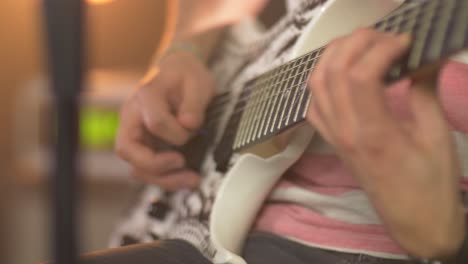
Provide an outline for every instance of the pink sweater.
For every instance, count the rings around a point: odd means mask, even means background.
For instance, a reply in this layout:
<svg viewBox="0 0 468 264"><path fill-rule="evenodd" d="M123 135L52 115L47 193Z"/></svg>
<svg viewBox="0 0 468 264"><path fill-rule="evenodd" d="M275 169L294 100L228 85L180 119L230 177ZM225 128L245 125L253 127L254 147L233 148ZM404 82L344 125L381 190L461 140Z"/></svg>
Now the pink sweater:
<svg viewBox="0 0 468 264"><path fill-rule="evenodd" d="M381 257L394 258L403 258L407 255L391 238L383 226L364 192L332 151L315 150L311 148L309 152L303 155L285 174L261 212L256 223L255 229L274 233L312 246L348 252L363 253ZM461 188L468 189L468 128L468 65L455 62L450 62L443 70L440 82L441 91L440 97L448 119L457 137L467 144L458 146L465 154L460 155L465 166L464 173L464 179L461 184ZM388 102L391 108L400 118L408 117L409 111L407 102L408 82L401 82L388 90ZM323 141L317 144L324 145Z"/></svg>

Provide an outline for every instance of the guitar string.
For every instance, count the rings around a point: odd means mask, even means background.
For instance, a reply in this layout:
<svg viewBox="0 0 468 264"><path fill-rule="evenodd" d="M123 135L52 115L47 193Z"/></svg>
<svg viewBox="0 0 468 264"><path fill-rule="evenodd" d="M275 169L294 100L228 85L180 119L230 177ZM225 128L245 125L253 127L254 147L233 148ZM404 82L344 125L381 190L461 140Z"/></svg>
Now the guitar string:
<svg viewBox="0 0 468 264"><path fill-rule="evenodd" d="M286 68L289 66L299 59L302 59L305 55L309 55L314 54L315 50L311 52L288 62L269 71L260 75L254 79L260 79L266 75L270 74L270 72L277 72L269 77L263 82L267 82L278 77L279 75L284 74L288 72L294 72L294 70L315 60L319 58L319 56L313 58L307 61L302 62L298 65L294 65L292 68ZM258 93L261 89L256 88L260 88L257 84L252 86L246 86L244 90L240 93L244 95L238 99L238 102L242 102L241 100L245 99ZM223 101L218 102L214 102L211 104L222 105L230 101L233 98L222 98ZM281 80L273 84L271 84L267 87L261 87L264 89L271 88L281 83L285 80ZM278 69L282 67L287 69L282 70ZM305 72L307 70L303 70L301 74ZM254 93L248 93L254 90Z"/></svg>
<svg viewBox="0 0 468 264"><path fill-rule="evenodd" d="M257 102L250 104L242 106L239 106L239 104L236 104L236 106L232 113L234 115L239 113L243 111L258 105L273 98L282 94L286 93L288 91L276 91L270 95L262 98ZM225 109L218 109L219 111L210 115L213 121L208 123L211 123L217 121L217 118L219 118L223 115L218 115ZM291 88L286 88L289 92L294 90L307 83L305 82L307 81L301 81L297 84L292 86L289 87ZM314 69L315 68L311 68L311 69L304 71L296 76L302 75L307 72ZM246 97L244 97L241 102L242 103L247 101L249 99ZM289 81L292 78L288 78ZM213 120L213 118L216 119L216 120ZM283 84L285 83L281 83L279 84Z"/></svg>
<svg viewBox="0 0 468 264"><path fill-rule="evenodd" d="M246 86L244 90L241 93L241 97L239 97L238 102L243 102L243 99L254 96L263 91L277 86L292 78L311 70L310 65L313 65L316 60L321 57L321 53L325 47L322 47L299 57L273 69L255 78L262 81L251 86ZM308 58L296 65L292 65L298 61L306 57L310 57L314 53L314 58ZM283 79L277 80L285 76L295 72L295 75L287 76L287 79ZM268 86L262 86L267 82ZM302 69L300 71L296 70L300 68ZM268 75L268 77L264 76ZM275 81L272 83L270 82Z"/></svg>
<svg viewBox="0 0 468 264"><path fill-rule="evenodd" d="M292 61L280 67L285 67L285 70L274 69L271 71L280 71L272 76L267 77L266 83L274 79L274 83L264 87L253 85L254 86L245 87L253 90L246 90L242 91L240 96L232 113L233 116L241 112L257 106L267 100L268 101L273 98L278 97L282 97L282 95L293 90L303 86L308 81L301 81L296 85L287 88L286 85L290 80L298 76L302 76L306 73L309 74L316 68L317 60L324 55L317 55L310 59L307 59L303 62L288 69L287 67L294 63ZM243 104L253 98L255 98L260 94L275 88L278 89L271 94L257 101L250 104ZM276 82L275 78L279 78L292 72L295 72L297 68L302 67L312 62L313 67L305 67L305 69L294 75ZM225 109L221 107L216 111L212 110L208 115L212 123L217 122L220 116L218 115ZM312 54L320 54L327 47L321 47L305 55L309 56ZM277 102L281 103L282 99ZM394 23L398 25L402 23ZM406 30L410 28L402 28ZM262 75L257 78L262 78ZM413 19L416 20L417 16ZM304 93L305 88L302 92ZM298 59L304 58L302 57Z"/></svg>
<svg viewBox="0 0 468 264"><path fill-rule="evenodd" d="M453 14L454 11L457 6L457 3L453 2L452 1L453 5L452 8L451 13L447 14L440 12L438 13L432 13L430 17L428 19L425 13L422 17L421 14L421 10L418 10L418 13L413 17L412 17L415 21L415 23L411 25L410 29L406 27L401 27L402 21L399 22L397 30L400 30L400 32L406 32L406 30L411 29L410 33L411 32L415 31L420 24L423 23L427 22L431 24L434 22L434 18L440 16L440 13L444 15L449 15ZM254 142L258 139L252 138L251 137L250 132L248 136L247 134L247 138L250 138L251 142L247 143L248 142L244 142L237 146L237 150L239 147L241 148L246 146ZM231 130L233 131L228 131L226 134L227 137L231 137L236 135L237 131L235 130ZM296 118L292 123L287 121L286 119L286 122L281 126L284 128L296 122ZM387 25L383 23L379 25L378 26L386 27L386 29L384 30L392 29L389 24L391 23L386 22L388 23ZM251 124L250 122L250 126L258 124L259 121L255 120L254 118ZM416 32L417 33L412 35L427 34L425 33L420 31L416 31ZM465 13L468 9L468 6L462 6L463 10ZM271 130L266 134L263 135L279 132L275 130L275 131ZM281 100L280 104L284 103L287 105L291 105L286 103L288 103L289 102L282 102ZM426 47L427 43L423 43L423 44L422 48ZM298 111L304 106L300 105ZM418 63L419 66L421 63L421 59ZM403 23L406 23L411 20L408 20ZM447 30L447 26L443 30ZM447 38L446 37L445 40L441 40L445 42ZM382 28L377 28L377 25L376 26L377 30ZM304 89L303 92L304 92L308 89ZM273 117L270 114L269 118ZM256 132L252 135L255 136ZM417 43L413 43L413 47L415 44ZM289 96L286 100L287 101L288 101ZM439 54L439 58L440 56L442 54ZM249 123L250 121L252 119L249 119ZM283 121L281 119L280 123ZM426 30L430 30L430 27L429 29ZM233 146L230 147L233 148ZM445 9L444 12L446 11ZM405 31L402 30L404 29ZM307 101L309 100L308 98ZM255 129L257 128L256 126Z"/></svg>
<svg viewBox="0 0 468 264"><path fill-rule="evenodd" d="M429 11L422 9L427 6L420 7L421 5L416 6L413 8L408 8L404 11L401 11L399 15L403 14L406 15L410 14L411 17L403 19L398 18L398 16L394 15L374 25L377 30L390 31L394 31L397 24L396 31L400 33L409 31L411 33L416 32L412 36L417 36L421 34L421 31L417 31L422 23L428 23L432 24L435 17L439 17L441 14L446 15L452 15L456 7L460 7L460 3L456 0L454 1L449 14L444 13L449 7L450 5L444 6L440 9L444 10L437 13L431 13L429 17L422 13ZM236 130L231 131L227 131L226 135L231 136L237 134ZM285 101L279 100L280 104L284 103L286 106L291 104L288 104L289 97ZM441 2L440 1L435 4L433 9L435 9L439 6ZM302 101L299 105L299 109L297 109L297 113L302 107ZM282 126L287 126L293 123L287 122ZM393 19L394 19L398 22L391 21L395 23L387 23ZM306 54L307 55L313 54L316 51L313 51ZM307 89L303 89L302 93L304 94ZM255 119L253 119L253 122L260 122ZM287 89L289 93L293 89ZM269 104L267 104L267 110L272 110L268 108ZM461 6L463 8L468 8L467 6ZM270 112L269 120L272 117ZM260 100L261 104L265 100ZM404 27L400 26L405 23ZM266 88L267 92L270 88ZM302 82L299 86L304 84ZM311 68L312 71L315 67ZM407 23L409 22L415 22L413 23ZM448 30L445 27L444 30ZM254 124L259 124L257 123L251 123ZM307 102L309 99L307 97ZM429 6L431 6L429 2ZM465 11L467 10L461 9ZM416 42L420 40L414 41Z"/></svg>
<svg viewBox="0 0 468 264"><path fill-rule="evenodd" d="M426 34L432 29L438 26L436 23L435 26L426 28L426 32L421 31L419 27L424 23L431 25L433 25L435 21L434 18L438 18L443 15L448 16L453 15L457 7L462 9L461 14L468 11L468 6L463 6L456 0L442 7L438 13L434 12L428 15L422 12L426 11L421 8L415 12L411 9L411 15L410 19L405 20L401 19L395 23L388 23L389 20L393 19L397 16L393 16L386 20L379 22L380 23L374 26L379 30L384 30L393 31L395 25L397 25L396 30L398 32L416 32L415 36L421 37L420 35ZM296 122L298 120L294 119L292 123L289 115L286 120L283 119L279 121L277 129L283 128L288 126ZM258 129L257 125L262 121L255 118L249 118L247 125L247 129L251 128ZM289 101L289 96L288 96L285 103L281 98L279 104L285 106L289 106L293 103ZM434 8L431 9L433 12L442 2L432 2L428 5ZM414 40L413 46L418 45L422 39L424 42L426 38ZM402 27L401 24L409 22L413 22L409 28L408 25ZM246 139L249 138L255 142L255 138L251 138L250 132L249 132ZM294 110L299 111L303 106L301 101L299 108ZM427 43L423 42L421 48L427 47ZM271 127L271 132L275 133L274 128L275 123L273 123L273 127ZM439 41L443 41L439 44L443 45L448 38ZM240 144L244 146L251 143L244 142ZM442 30L446 32L448 25L446 25ZM440 57L444 51L440 50L438 56ZM419 60L417 65L420 66L423 61ZM289 88L287 92L291 92ZM303 89L303 93L307 90ZM246 108L250 108L250 104ZM271 119L271 115L267 117ZM255 136L256 132L251 136ZM436 3L432 6L431 3ZM260 100L260 103L263 103L262 100ZM277 118L276 113L274 118ZM264 135L268 135L265 132ZM307 102L309 99L307 97Z"/></svg>
<svg viewBox="0 0 468 264"><path fill-rule="evenodd" d="M274 94L265 98L254 104L246 105L240 107L236 107L252 98L260 92L273 88L277 85L282 85L286 82L287 80L315 69L315 67L307 68L306 69L286 80L282 80L266 87L260 87L255 85L251 86L246 86L246 89L252 89L242 91L235 108L233 114L243 111L249 107L253 107L267 100L284 93L288 92L305 84L305 82L302 82L284 91L278 91ZM410 8L399 13L411 12L412 17L392 23L387 22L395 18L397 14L377 23L377 24L373 26L379 30L393 30L396 25L399 32L406 32L410 29L414 29L421 25L417 23L423 22L420 16L423 10L420 9L421 5ZM298 61L314 54L318 54L326 48L326 45L303 55L263 74L256 78L260 79L264 76L276 71L277 73L267 77L264 82L268 83L268 81L278 77L278 75L294 72L296 68L303 66L305 64L311 63L316 64L316 60L322 56L316 56L312 58L308 58L298 65L294 65L293 67L288 69L287 67ZM222 116L219 116L220 112L224 111L224 104L232 100L228 91L224 95L219 97L218 101L213 103L219 106L212 110L206 115L216 119L208 123L213 123ZM413 22L417 22L409 26L399 27L404 23ZM436 7L426 11L433 11L437 9L437 4ZM280 70L280 67L285 67L286 69ZM248 93L252 91L253 89L255 93ZM433 17L437 16L433 13ZM280 89L285 89L281 86ZM416 14L412 12L417 11ZM379 27L386 27L384 28L377 28Z"/></svg>
<svg viewBox="0 0 468 264"><path fill-rule="evenodd" d="M266 87L263 87L253 86L253 90L254 89L258 90L252 94L253 93L245 93L244 96L240 97L238 101L242 102L249 99L254 97L256 95L261 92L265 92L271 88L270 85ZM303 62L299 65L295 66L292 68L287 70L287 71L294 72L294 68L300 67L301 65L309 63L311 61L305 61L307 62ZM273 87L279 85L284 84L284 80L277 82L272 85ZM292 76L293 77L295 77L299 75L302 75L305 71L304 71ZM312 61L317 59L322 56L318 56L311 59ZM383 24L383 26L387 27L391 24ZM313 70L313 68L311 69L306 69L307 72L308 71ZM410 29L406 27L402 28L400 29ZM418 25L416 24L411 26L415 27ZM286 81L291 79L291 78L290 76ZM403 24L403 21L398 22ZM260 103L263 103L263 100L261 100ZM277 74L283 74L281 73L283 72L279 73ZM298 87L294 87L292 88L296 88ZM417 17L414 18L417 19ZM258 77L261 78L261 76ZM289 62L288 65L290 64Z"/></svg>
<svg viewBox="0 0 468 264"><path fill-rule="evenodd" d="M247 101L248 98L253 98L253 97L258 95L263 92L270 90L278 85L282 85L292 80L295 82L297 77L302 75L307 72L311 72L309 71L313 68L307 66L308 62L302 64L295 67L293 67L297 69L305 65L305 67L301 71L297 71L297 73L291 76L288 76L287 79L283 79L279 81L269 85L265 87L262 88L265 90L259 89L250 94L245 94L249 91L243 91L241 96L238 101L239 103L243 103ZM287 72L282 72L272 78L269 79L270 81L278 79L281 75L286 73ZM217 115L215 111L212 115L210 112L210 116L215 115ZM320 57L316 57L317 60ZM291 87L292 90L295 87ZM224 109L220 109L218 110L222 110ZM290 71L293 72L295 71ZM268 98L270 97L265 97ZM264 101L263 99L262 102Z"/></svg>
<svg viewBox="0 0 468 264"><path fill-rule="evenodd" d="M421 10L417 13L412 13L409 15L413 16L408 19L407 17L406 20L398 20L393 23L386 23L392 20L399 15L408 11L418 11L417 8L423 5L421 2L420 6L408 8L407 10L399 11L398 15L393 15L385 20L378 22L374 27L380 30L386 30L390 31L394 29L395 26L400 26L401 24L411 22L419 19L419 14L420 16L421 11L433 11L437 9L437 6L429 10ZM262 78L263 75L267 75L273 71L278 71L279 67L286 67L303 58L311 55L318 52L323 49L327 47L325 46L312 51L303 55L265 73L256 78ZM312 57L314 58L309 58L305 61L298 65L296 65L292 68L287 71L291 71L295 68L307 63L312 62L319 57ZM398 27L395 29L399 30L404 29L404 30L399 32L407 32L408 27ZM223 104L229 101L230 99L225 100L227 101L215 102L213 103L217 104ZM247 91L250 87L251 89L260 88L254 85L255 86L246 86ZM412 24L411 27L415 28L419 26L416 22L413 26ZM269 80L276 77L276 75L273 75L267 78ZM282 83L280 82L273 84L273 86ZM268 87L263 87L259 89L268 89ZM377 28L381 26L386 28ZM447 5L442 8L447 8ZM433 17L437 15L434 14ZM280 72L276 74L281 74ZM238 99L243 99L242 97ZM248 94L247 96L252 95ZM437 0L435 1L441 1Z"/></svg>

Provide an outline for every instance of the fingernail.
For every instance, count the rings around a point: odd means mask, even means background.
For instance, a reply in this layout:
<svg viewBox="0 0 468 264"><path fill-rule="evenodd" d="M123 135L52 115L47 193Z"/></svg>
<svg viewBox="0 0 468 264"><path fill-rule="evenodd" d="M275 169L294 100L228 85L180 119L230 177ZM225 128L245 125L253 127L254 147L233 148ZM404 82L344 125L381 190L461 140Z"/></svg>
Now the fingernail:
<svg viewBox="0 0 468 264"><path fill-rule="evenodd" d="M194 177L190 177L185 183L186 183L186 187L191 188L197 187L199 183L199 178L195 176Z"/></svg>
<svg viewBox="0 0 468 264"><path fill-rule="evenodd" d="M399 34L398 39L399 41L402 45L407 46L411 43L411 36L409 34L405 33L400 35Z"/></svg>
<svg viewBox="0 0 468 264"><path fill-rule="evenodd" d="M180 169L183 168L184 164L183 160L182 159L178 159L170 163L169 168L172 170Z"/></svg>
<svg viewBox="0 0 468 264"><path fill-rule="evenodd" d="M182 121L183 125L190 129L196 129L200 124L199 125L200 121L201 118L197 115L193 113L182 113L180 116L180 120Z"/></svg>

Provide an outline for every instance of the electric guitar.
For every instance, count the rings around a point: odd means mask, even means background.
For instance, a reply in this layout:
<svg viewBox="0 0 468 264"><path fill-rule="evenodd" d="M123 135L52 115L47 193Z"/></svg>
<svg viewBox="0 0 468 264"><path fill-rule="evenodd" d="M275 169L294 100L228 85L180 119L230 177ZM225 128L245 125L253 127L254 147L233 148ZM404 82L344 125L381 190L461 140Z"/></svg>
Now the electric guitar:
<svg viewBox="0 0 468 264"><path fill-rule="evenodd" d="M425 73L440 62L468 47L468 0L431 0L411 1L397 0L329 0L321 6L312 20L307 23L298 38L294 40L290 60L261 73L249 69L249 61L242 63L232 75L227 91L217 96L207 111L207 121L200 136L196 137L182 149L191 167L200 171L204 177L200 192L215 199L213 204L208 206L202 205L198 216L209 218L209 238L215 250L206 253L217 263L245 264L244 260L239 256L245 239L258 211L279 178L305 151L315 132L305 121L308 106L313 96L306 87L308 78L331 40L350 33L360 27L372 27L380 31L400 33L405 32L412 34L413 42L406 56L393 66L387 77L389 84L404 77L424 78ZM214 182L215 187L212 194L204 188Z"/></svg>

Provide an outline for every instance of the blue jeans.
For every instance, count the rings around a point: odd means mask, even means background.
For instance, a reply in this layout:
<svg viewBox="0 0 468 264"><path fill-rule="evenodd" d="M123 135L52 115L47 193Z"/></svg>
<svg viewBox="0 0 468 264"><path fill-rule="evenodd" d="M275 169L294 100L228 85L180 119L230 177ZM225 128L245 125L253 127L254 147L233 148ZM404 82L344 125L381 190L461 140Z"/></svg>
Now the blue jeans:
<svg viewBox="0 0 468 264"><path fill-rule="evenodd" d="M413 260L398 260L378 258L362 254L354 254L338 252L309 247L268 233L254 232L247 240L244 249L243 256L249 264L400 264L421 263ZM131 264L135 263L142 264L212 264L209 260L202 256L198 250L187 242L180 240L165 240L149 243L132 245L119 248L100 251L82 256L80 264Z"/></svg>
<svg viewBox="0 0 468 264"><path fill-rule="evenodd" d="M399 264L420 263L416 261L388 259L379 258L363 254L356 254L339 252L314 248L291 241L269 233L261 233L257 232L250 235L248 240L244 249L244 257L249 264L281 264L285 263L292 264Z"/></svg>

